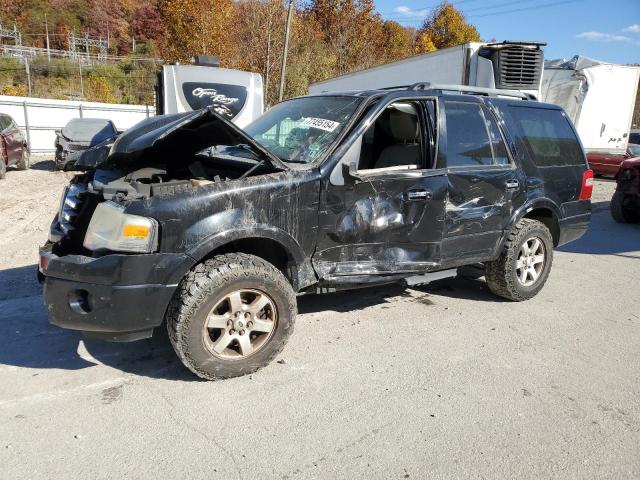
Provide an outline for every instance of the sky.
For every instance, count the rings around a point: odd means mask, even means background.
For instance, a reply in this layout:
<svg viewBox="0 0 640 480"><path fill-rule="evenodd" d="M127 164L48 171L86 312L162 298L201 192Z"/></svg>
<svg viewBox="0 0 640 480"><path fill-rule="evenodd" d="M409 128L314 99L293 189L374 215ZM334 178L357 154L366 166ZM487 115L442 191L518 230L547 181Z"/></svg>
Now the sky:
<svg viewBox="0 0 640 480"><path fill-rule="evenodd" d="M545 59L570 58L577 54L612 63L640 63L640 0L453 0L452 2L479 31L482 40L533 40L546 42ZM406 26L419 27L425 17L440 1L434 0L376 0L376 7L384 18L394 20Z"/></svg>

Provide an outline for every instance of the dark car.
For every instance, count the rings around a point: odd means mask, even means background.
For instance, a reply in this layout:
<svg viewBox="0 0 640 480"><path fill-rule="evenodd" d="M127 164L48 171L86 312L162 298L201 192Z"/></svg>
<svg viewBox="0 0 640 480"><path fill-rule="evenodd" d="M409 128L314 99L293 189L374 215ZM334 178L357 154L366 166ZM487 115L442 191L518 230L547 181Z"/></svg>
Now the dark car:
<svg viewBox="0 0 640 480"><path fill-rule="evenodd" d="M639 145L633 143L629 143L626 152L623 154L615 154L600 152L590 152L587 154L587 158L589 166L593 171L595 175L606 177L616 177L621 165L626 160L638 156L638 151Z"/></svg>
<svg viewBox="0 0 640 480"><path fill-rule="evenodd" d="M536 102L517 92L422 85L397 89L301 97L278 104L242 131L210 109L146 119L120 136L110 149L95 149L77 164L89 171L76 177L64 192L60 210L51 227L50 241L40 249L40 273L51 324L82 331L92 338L125 341L149 337L165 320L175 351L186 366L201 377L211 379L244 375L266 365L280 352L293 329L296 312L296 293L326 291L401 281L413 284L455 275L457 267L484 262L486 281L495 294L514 301L528 300L541 290L550 272L554 248L581 237L590 222L592 175L573 126L560 107Z"/></svg>
<svg viewBox="0 0 640 480"><path fill-rule="evenodd" d="M29 148L26 139L14 120L8 115L4 114L0 114L0 179L4 179L7 166L14 166L19 170L25 170L29 168L30 162Z"/></svg>
<svg viewBox="0 0 640 480"><path fill-rule="evenodd" d="M640 146L638 146L635 157L624 161L621 166L616 178L617 183L615 191L610 203L610 209L612 216L616 222L623 223L640 223Z"/></svg>
<svg viewBox="0 0 640 480"><path fill-rule="evenodd" d="M119 133L112 121L107 119L89 118L76 118L71 120L60 130L56 130L56 138L54 143L55 149L55 160L56 168L60 170L66 170L70 169L83 151L115 138Z"/></svg>

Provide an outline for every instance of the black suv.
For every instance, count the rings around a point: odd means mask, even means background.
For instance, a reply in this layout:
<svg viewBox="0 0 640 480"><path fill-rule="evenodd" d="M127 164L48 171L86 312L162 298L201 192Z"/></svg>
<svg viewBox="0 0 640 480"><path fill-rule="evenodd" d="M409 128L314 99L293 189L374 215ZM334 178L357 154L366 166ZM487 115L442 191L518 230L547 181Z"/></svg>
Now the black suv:
<svg viewBox="0 0 640 480"><path fill-rule="evenodd" d="M165 321L176 352L187 367L202 378L215 379L251 373L272 360L282 349L293 328L296 311L296 293L347 288L404 280L413 284L444 276L463 265L484 263L487 283L495 294L518 302L532 297L541 290L551 270L553 248L581 237L590 221L592 176L574 128L560 107L539 103L520 93L423 84L395 89L300 97L280 103L242 131L211 109L147 119L122 134L111 147L104 145L84 153L75 168L84 169L66 189L47 244L40 250L40 276L51 324L81 331L93 338L128 341L147 337Z"/></svg>

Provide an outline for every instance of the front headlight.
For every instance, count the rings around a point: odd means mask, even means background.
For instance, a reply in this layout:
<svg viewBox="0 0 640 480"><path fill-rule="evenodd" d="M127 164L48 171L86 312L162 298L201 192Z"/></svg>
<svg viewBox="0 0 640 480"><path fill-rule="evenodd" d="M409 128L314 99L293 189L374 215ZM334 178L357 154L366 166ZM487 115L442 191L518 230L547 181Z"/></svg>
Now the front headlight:
<svg viewBox="0 0 640 480"><path fill-rule="evenodd" d="M151 218L123 213L125 208L113 202L108 201L97 205L88 227L83 244L85 248L93 251L105 249L115 251L148 253L156 250L158 226L157 221Z"/></svg>

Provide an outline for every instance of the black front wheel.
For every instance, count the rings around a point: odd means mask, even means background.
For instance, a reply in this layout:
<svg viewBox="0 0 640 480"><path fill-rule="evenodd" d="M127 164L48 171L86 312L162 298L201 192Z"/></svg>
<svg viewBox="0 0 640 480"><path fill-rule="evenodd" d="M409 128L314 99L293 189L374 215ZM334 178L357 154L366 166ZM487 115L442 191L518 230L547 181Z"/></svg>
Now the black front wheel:
<svg viewBox="0 0 640 480"><path fill-rule="evenodd" d="M268 364L283 348L293 330L297 310L295 293L287 279L275 266L256 256L238 253L216 256L194 267L182 281L167 311L167 327L174 349L185 366L200 377L211 380L234 377L251 373Z"/></svg>

